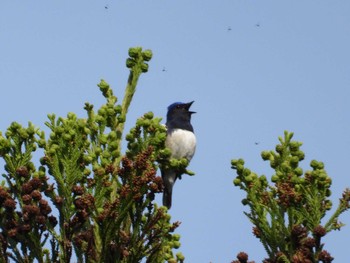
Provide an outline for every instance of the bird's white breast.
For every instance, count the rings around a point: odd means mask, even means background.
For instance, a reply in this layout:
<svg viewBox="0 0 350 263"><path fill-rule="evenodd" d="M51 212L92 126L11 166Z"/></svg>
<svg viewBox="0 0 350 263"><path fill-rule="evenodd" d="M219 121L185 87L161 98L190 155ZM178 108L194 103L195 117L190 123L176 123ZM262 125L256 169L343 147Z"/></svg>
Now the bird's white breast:
<svg viewBox="0 0 350 263"><path fill-rule="evenodd" d="M193 132L181 129L175 129L170 132L168 132L167 138L165 143L167 147L171 150L172 154L171 156L176 159L185 158L189 161L191 160L195 152L196 146L196 138Z"/></svg>

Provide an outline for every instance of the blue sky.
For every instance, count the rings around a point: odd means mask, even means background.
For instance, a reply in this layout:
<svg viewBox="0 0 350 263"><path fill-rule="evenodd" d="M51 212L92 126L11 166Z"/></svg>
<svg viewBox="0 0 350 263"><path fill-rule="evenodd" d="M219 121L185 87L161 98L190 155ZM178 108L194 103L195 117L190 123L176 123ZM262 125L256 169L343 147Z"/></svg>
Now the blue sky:
<svg viewBox="0 0 350 263"><path fill-rule="evenodd" d="M302 149L307 155L302 167L307 168L311 159L325 161L327 173L333 178L332 199L335 205L345 187L349 187L350 127L349 121L350 103L350 2L345 0L279 1L228 0L216 1L122 0L30 1L26 2L2 0L0 4L0 130L4 131L13 120L25 125L30 121L44 130L48 112L63 116L72 111L84 117L83 104L88 101L98 107L104 102L96 85L102 77L114 88L115 94L122 97L128 74L125 62L129 46L140 46L152 50L154 55L148 74L142 75L127 120L128 129L145 112L152 111L158 116L165 117L167 106L176 101L196 101L191 108L198 113L192 117L198 141L197 152L189 167L197 174L176 183L171 218L183 222L177 232L181 234L181 249L188 262L230 262L240 250L248 252L251 260L261 261L266 255L258 240L251 233L251 225L242 212L246 210L241 204L243 193L231 183L235 175L230 168L230 159L242 157L253 171L270 176L273 172L260 157L260 151L273 149L284 130L294 131L296 140L304 142ZM347 262L350 231L350 214L345 214L340 220L347 224L340 232L334 232L325 237L326 248L335 258L335 262Z"/></svg>

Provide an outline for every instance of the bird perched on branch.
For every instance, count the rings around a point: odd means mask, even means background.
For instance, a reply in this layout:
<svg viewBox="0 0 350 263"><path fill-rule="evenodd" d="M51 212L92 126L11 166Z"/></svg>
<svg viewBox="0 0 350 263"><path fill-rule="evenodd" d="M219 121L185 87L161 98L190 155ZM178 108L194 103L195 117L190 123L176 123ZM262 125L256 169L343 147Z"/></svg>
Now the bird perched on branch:
<svg viewBox="0 0 350 263"><path fill-rule="evenodd" d="M177 102L170 105L168 108L166 125L167 129L166 147L171 150L171 158L180 159L184 158L190 161L195 153L196 145L196 139L193 128L191 124L191 117L194 112L189 110L193 102L185 103ZM163 199L163 205L170 209L172 202L172 192L174 184L177 178L181 177L185 170L177 170L173 168L162 169L162 177L164 186Z"/></svg>

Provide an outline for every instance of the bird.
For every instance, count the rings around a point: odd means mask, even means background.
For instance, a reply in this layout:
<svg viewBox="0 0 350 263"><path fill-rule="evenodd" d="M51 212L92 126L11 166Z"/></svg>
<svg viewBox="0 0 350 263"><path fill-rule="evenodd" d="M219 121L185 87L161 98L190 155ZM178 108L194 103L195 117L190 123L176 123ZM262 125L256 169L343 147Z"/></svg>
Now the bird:
<svg viewBox="0 0 350 263"><path fill-rule="evenodd" d="M190 103L175 102L168 107L166 123L167 135L165 142L165 146L171 150L171 158L179 159L186 158L189 163L194 155L196 148L196 138L193 127L191 124L191 115L197 112L191 111L189 110L194 101L188 102ZM172 195L173 187L177 178L181 179L181 175L185 172L182 169L181 171L171 168L161 169L162 178L164 187L163 196L163 205L170 209L172 205Z"/></svg>

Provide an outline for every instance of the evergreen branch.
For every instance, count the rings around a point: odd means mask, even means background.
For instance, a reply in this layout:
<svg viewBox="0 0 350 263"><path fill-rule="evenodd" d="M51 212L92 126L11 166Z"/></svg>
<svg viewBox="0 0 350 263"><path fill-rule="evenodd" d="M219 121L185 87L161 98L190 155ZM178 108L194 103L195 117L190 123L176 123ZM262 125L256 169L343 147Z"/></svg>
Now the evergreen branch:
<svg viewBox="0 0 350 263"><path fill-rule="evenodd" d="M337 209L323 228L320 222L332 205L329 199L331 180L325 171L323 162L312 160L310 165L314 170L305 172L299 167L299 162L303 160L306 155L300 150L301 142L292 141L293 133L285 132L283 138L279 136L279 144L275 146L276 151L263 151L261 155L264 161L268 161L275 173L270 177L275 186L269 186L264 175L259 177L244 166L244 159L231 160L232 169L236 170L237 176L233 181L234 185L246 192L246 198L241 201L245 205L249 205L250 213L244 212L253 224L253 233L262 243L269 257L268 262L294 262L297 258L297 262L330 262L334 259L324 249L320 239L329 231L340 228L342 224L337 222L339 215L350 208L350 189L344 192Z"/></svg>
<svg viewBox="0 0 350 263"><path fill-rule="evenodd" d="M130 71L124 96L121 108L121 113L119 117L117 126L115 127L117 134L117 139L118 148L119 152L121 148L122 136L126 119L126 115L132 99L136 90L137 83L139 78L142 73L148 71L148 65L146 62L152 58L152 53L149 49L142 52L142 48L136 47L138 48L129 48L129 57L126 63L128 68L130 68ZM116 197L115 191L117 188L117 184L116 180L113 180L112 187L113 191L112 192L112 202ZM121 155L114 160L114 166L118 167L120 163L121 159Z"/></svg>
<svg viewBox="0 0 350 263"><path fill-rule="evenodd" d="M50 130L50 136L46 140L44 132L37 129L30 123L26 129L14 121L6 132L6 138L0 133L0 157L5 160L7 173L2 176L6 179L0 187L0 260L24 263L33 262L69 262L74 254L79 262L184 262L182 253L173 254L173 250L180 247L180 236L173 233L180 223L170 223L170 216L164 207L158 208L154 201L156 195L162 191L162 178L156 175L159 165L169 165L169 151L165 148L166 130L160 123L161 118L153 118L153 113L149 112L137 120L136 125L126 137L128 148L124 156L121 152L121 147L126 118L140 75L148 70L148 62L152 56L151 51L138 48L131 48L126 63L130 73L121 105L117 105L117 100L108 84L102 80L98 86L107 102L95 113L91 104L86 103L84 108L87 112L87 119L80 119L73 113L68 113L66 118L60 117L50 114L45 124ZM45 154L40 160L41 164L37 170L32 159L32 154L39 146ZM59 219L50 214L52 210L44 195L51 199ZM186 168L187 164L180 160L175 166ZM51 250L46 248L49 241Z"/></svg>

